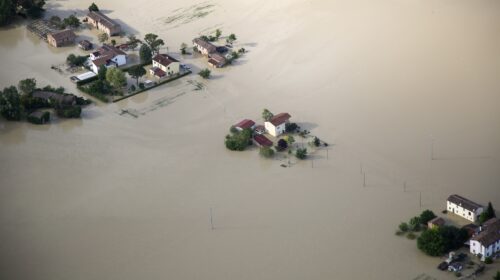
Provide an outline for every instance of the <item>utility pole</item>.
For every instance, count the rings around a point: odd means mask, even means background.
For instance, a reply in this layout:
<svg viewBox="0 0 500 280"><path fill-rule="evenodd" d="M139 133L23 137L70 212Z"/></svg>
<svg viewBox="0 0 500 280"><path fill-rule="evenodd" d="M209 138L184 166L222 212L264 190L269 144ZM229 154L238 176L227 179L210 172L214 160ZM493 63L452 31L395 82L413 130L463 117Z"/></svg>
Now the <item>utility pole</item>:
<svg viewBox="0 0 500 280"><path fill-rule="evenodd" d="M419 199L420 197L419 201L420 199L420 210L422 207L422 193L420 190L419 195Z"/></svg>
<svg viewBox="0 0 500 280"><path fill-rule="evenodd" d="M363 186L366 187L366 173L363 173Z"/></svg>
<svg viewBox="0 0 500 280"><path fill-rule="evenodd" d="M406 192L406 189L407 183L408 182L404 181L404 186L403 190L404 188L404 192Z"/></svg>

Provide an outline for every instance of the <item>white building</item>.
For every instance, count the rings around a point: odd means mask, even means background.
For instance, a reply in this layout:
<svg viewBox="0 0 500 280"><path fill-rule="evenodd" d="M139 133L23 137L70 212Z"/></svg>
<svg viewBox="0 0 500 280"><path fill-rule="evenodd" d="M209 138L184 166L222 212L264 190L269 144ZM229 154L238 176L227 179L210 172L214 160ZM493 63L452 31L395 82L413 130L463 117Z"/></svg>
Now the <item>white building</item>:
<svg viewBox="0 0 500 280"><path fill-rule="evenodd" d="M118 67L127 64L127 57L126 53L113 46L107 45L103 45L100 49L90 54L90 58L91 62L90 65L93 72L97 74L100 67L103 65L107 68L114 67Z"/></svg>
<svg viewBox="0 0 500 280"><path fill-rule="evenodd" d="M481 228L481 232L470 240L470 252L475 255L481 255L482 261L487 257L491 257L494 253L500 252L500 220L496 218L493 218L484 223Z"/></svg>
<svg viewBox="0 0 500 280"><path fill-rule="evenodd" d="M281 113L274 116L268 121L267 120L264 124L265 128L268 133L273 136L276 137L282 134L286 131L286 125L291 117L290 114L286 113Z"/></svg>
<svg viewBox="0 0 500 280"><path fill-rule="evenodd" d="M454 194L448 198L447 203L447 211L457 215L470 221L475 222L477 221L479 216L484 210L483 206L470 200L458 195Z"/></svg>
<svg viewBox="0 0 500 280"><path fill-rule="evenodd" d="M161 78L167 76L175 75L180 73L180 62L174 58L166 54L158 54L153 58L152 62L152 66L153 66L150 70L151 74L157 77Z"/></svg>

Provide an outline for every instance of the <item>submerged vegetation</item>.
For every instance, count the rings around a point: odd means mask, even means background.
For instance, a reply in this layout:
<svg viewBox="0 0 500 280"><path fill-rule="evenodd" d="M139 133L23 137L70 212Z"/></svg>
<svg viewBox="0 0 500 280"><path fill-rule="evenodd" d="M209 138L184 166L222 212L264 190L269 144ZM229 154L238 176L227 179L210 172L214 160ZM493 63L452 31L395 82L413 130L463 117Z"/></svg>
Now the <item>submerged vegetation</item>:
<svg viewBox="0 0 500 280"><path fill-rule="evenodd" d="M45 1L43 0L0 0L0 26L8 24L17 16L33 18L37 18L41 17L44 11Z"/></svg>
<svg viewBox="0 0 500 280"><path fill-rule="evenodd" d="M50 121L50 113L47 111L38 111L45 109L53 109L60 118L79 118L81 114L81 106L90 104L90 101L72 94L65 93L65 89L61 87L59 88L54 88L50 86L46 86L43 88L37 88L36 80L32 78L20 81L17 88L14 86L7 87L0 91L0 115L5 119L11 121L20 121L24 119L35 124L42 124Z"/></svg>

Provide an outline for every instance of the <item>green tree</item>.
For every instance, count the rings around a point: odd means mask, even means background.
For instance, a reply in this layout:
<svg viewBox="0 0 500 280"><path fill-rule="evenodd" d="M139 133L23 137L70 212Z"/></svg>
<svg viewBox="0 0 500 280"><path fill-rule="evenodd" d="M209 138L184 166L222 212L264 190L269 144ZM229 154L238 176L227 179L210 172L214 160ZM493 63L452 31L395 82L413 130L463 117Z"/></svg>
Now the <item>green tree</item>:
<svg viewBox="0 0 500 280"><path fill-rule="evenodd" d="M107 41L109 38L108 34L106 33L102 33L98 35L98 38L99 42L103 43Z"/></svg>
<svg viewBox="0 0 500 280"><path fill-rule="evenodd" d="M209 69L205 68L206 69L201 70L198 74L203 78L205 79L209 79L211 74L211 71Z"/></svg>
<svg viewBox="0 0 500 280"><path fill-rule="evenodd" d="M290 145L290 148L295 141L294 137L290 135L287 135L284 137L289 147Z"/></svg>
<svg viewBox="0 0 500 280"><path fill-rule="evenodd" d="M6 88L2 91L0 91L0 114L6 119L12 121L19 121L22 116L22 109L20 96L15 86L11 86Z"/></svg>
<svg viewBox="0 0 500 280"><path fill-rule="evenodd" d="M36 88L36 80L33 78L28 78L30 79L25 79L20 81L18 85L19 90L23 93L27 95L30 95Z"/></svg>
<svg viewBox="0 0 500 280"><path fill-rule="evenodd" d="M262 118L266 121L270 121L273 116L274 116L272 112L271 113L268 109L264 109L262 113Z"/></svg>
<svg viewBox="0 0 500 280"><path fill-rule="evenodd" d="M142 44L139 51L140 58L142 63L151 63L152 59L152 52L149 46L145 44Z"/></svg>
<svg viewBox="0 0 500 280"><path fill-rule="evenodd" d="M112 46L116 46L117 43L115 39L113 39L110 41Z"/></svg>
<svg viewBox="0 0 500 280"><path fill-rule="evenodd" d="M146 71L143 66L139 65L135 66L134 66L129 69L128 72L130 76L136 79L136 84L138 87L138 82L139 78L145 75L146 73Z"/></svg>
<svg viewBox="0 0 500 280"><path fill-rule="evenodd" d="M104 81L106 78L107 69L106 66L102 65L101 65L98 70L98 79L102 81Z"/></svg>
<svg viewBox="0 0 500 280"><path fill-rule="evenodd" d="M439 256L445 254L445 244L444 240L439 231L439 229L430 229L425 231L418 237L417 242L417 247L421 250L428 255L433 256Z"/></svg>
<svg viewBox="0 0 500 280"><path fill-rule="evenodd" d="M267 158L272 158L274 155L275 154L273 149L269 147L261 147L259 151L259 154L264 157Z"/></svg>
<svg viewBox="0 0 500 280"><path fill-rule="evenodd" d="M0 0L0 25L5 25L11 22L12 18L16 15L16 6L13 0Z"/></svg>
<svg viewBox="0 0 500 280"><path fill-rule="evenodd" d="M98 6L94 3L93 3L89 6L88 10L91 11L99 11L99 10Z"/></svg>
<svg viewBox="0 0 500 280"><path fill-rule="evenodd" d="M315 147L319 147L321 143L319 138L318 137L314 137L313 144Z"/></svg>
<svg viewBox="0 0 500 280"><path fill-rule="evenodd" d="M497 271L496 275L493 277L493 280L500 280L500 271Z"/></svg>
<svg viewBox="0 0 500 280"><path fill-rule="evenodd" d="M399 226L399 230L403 232L407 232L409 229L409 227L407 223L406 222L402 222Z"/></svg>
<svg viewBox="0 0 500 280"><path fill-rule="evenodd" d="M297 149L295 154L296 158L303 160L304 159L307 157L307 149L305 148L300 148L298 149Z"/></svg>
<svg viewBox="0 0 500 280"><path fill-rule="evenodd" d="M424 210L421 214L419 218L421 224L426 224L431 220L437 217L436 216L431 210Z"/></svg>
<svg viewBox="0 0 500 280"><path fill-rule="evenodd" d="M126 44L127 44L128 48L132 49L133 50L137 48L139 41L136 37L135 35L129 35L128 38L128 40Z"/></svg>
<svg viewBox="0 0 500 280"><path fill-rule="evenodd" d="M487 207L485 211L479 216L479 221L481 224L487 221L492 218L495 218L496 216L496 214L491 202L489 202Z"/></svg>
<svg viewBox="0 0 500 280"><path fill-rule="evenodd" d="M116 89L117 89L121 88L125 83L126 85L126 78L124 72L117 68L111 68L107 70L106 75L106 80L110 85Z"/></svg>
<svg viewBox="0 0 500 280"><path fill-rule="evenodd" d="M231 44L235 41L237 40L237 38L235 34L230 34L227 39L226 41Z"/></svg>
<svg viewBox="0 0 500 280"><path fill-rule="evenodd" d="M220 29L216 29L215 34L216 39L218 40L222 34L221 30Z"/></svg>
<svg viewBox="0 0 500 280"><path fill-rule="evenodd" d="M144 40L154 54L160 53L159 52L159 48L165 44L163 40L158 38L158 35L151 33L149 33L145 35Z"/></svg>
<svg viewBox="0 0 500 280"><path fill-rule="evenodd" d="M252 134L252 130L248 129L243 130L243 131L231 134L232 135L227 135L225 141L226 148L233 151L241 151L245 150L248 146L251 140Z"/></svg>
<svg viewBox="0 0 500 280"><path fill-rule="evenodd" d="M188 47L186 43L182 43L180 47L180 50L183 55L188 53L187 52L186 50L187 48Z"/></svg>
<svg viewBox="0 0 500 280"><path fill-rule="evenodd" d="M64 19L63 22L65 26L70 26L76 28L80 26L81 24L80 20L75 16L74 15L70 15L69 17Z"/></svg>
<svg viewBox="0 0 500 280"><path fill-rule="evenodd" d="M409 222L410 230L413 231L419 231L421 227L421 223L420 218L416 216L416 217L411 218Z"/></svg>

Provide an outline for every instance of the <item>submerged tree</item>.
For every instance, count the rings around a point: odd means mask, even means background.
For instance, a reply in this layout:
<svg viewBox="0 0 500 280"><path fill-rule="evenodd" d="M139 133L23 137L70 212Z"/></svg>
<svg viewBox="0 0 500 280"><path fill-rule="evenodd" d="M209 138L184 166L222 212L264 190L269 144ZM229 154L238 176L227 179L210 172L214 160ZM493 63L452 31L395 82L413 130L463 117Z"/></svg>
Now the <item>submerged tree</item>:
<svg viewBox="0 0 500 280"><path fill-rule="evenodd" d="M0 91L0 113L5 119L13 121L19 121L22 116L22 108L20 96L15 86L11 86L6 88L2 91Z"/></svg>
<svg viewBox="0 0 500 280"><path fill-rule="evenodd" d="M106 33L102 33L98 35L98 38L99 42L103 43L107 41L109 38L108 34Z"/></svg>
<svg viewBox="0 0 500 280"><path fill-rule="evenodd" d="M210 78L211 72L209 69L206 68L202 70L198 73L202 78L206 79Z"/></svg>
<svg viewBox="0 0 500 280"><path fill-rule="evenodd" d="M126 79L125 75L122 70L121 70L117 68L111 68L107 70L106 75L106 81L110 83L115 89L117 89L121 87L125 84L126 84Z"/></svg>
<svg viewBox="0 0 500 280"><path fill-rule="evenodd" d="M98 6L94 3L93 3L89 6L88 10L91 11L99 11L99 10Z"/></svg>
<svg viewBox="0 0 500 280"><path fill-rule="evenodd" d="M140 77L144 76L146 73L146 71L143 66L139 65L138 65L131 67L128 71L128 72L130 76L136 79L136 84L138 87L138 82Z"/></svg>
<svg viewBox="0 0 500 280"><path fill-rule="evenodd" d="M141 61L143 64L150 63L152 59L152 52L149 46L145 44L142 44L140 48L139 53Z"/></svg>
<svg viewBox="0 0 500 280"><path fill-rule="evenodd" d="M158 38L158 35L151 33L149 33L145 35L144 40L147 45L148 45L152 52L152 53L156 54L159 53L159 48L165 44L163 40Z"/></svg>
<svg viewBox="0 0 500 280"><path fill-rule="evenodd" d="M487 207L485 211L480 214L479 221L481 224L487 221L492 218L495 218L496 216L496 214L491 202L489 202Z"/></svg>
<svg viewBox="0 0 500 280"><path fill-rule="evenodd" d="M266 121L270 121L273 116L274 116L272 112L267 109L264 109L262 113L262 118Z"/></svg>
<svg viewBox="0 0 500 280"><path fill-rule="evenodd" d="M30 95L36 88L36 80L33 78L30 78L26 79L19 81L18 87L21 92L27 95Z"/></svg>

